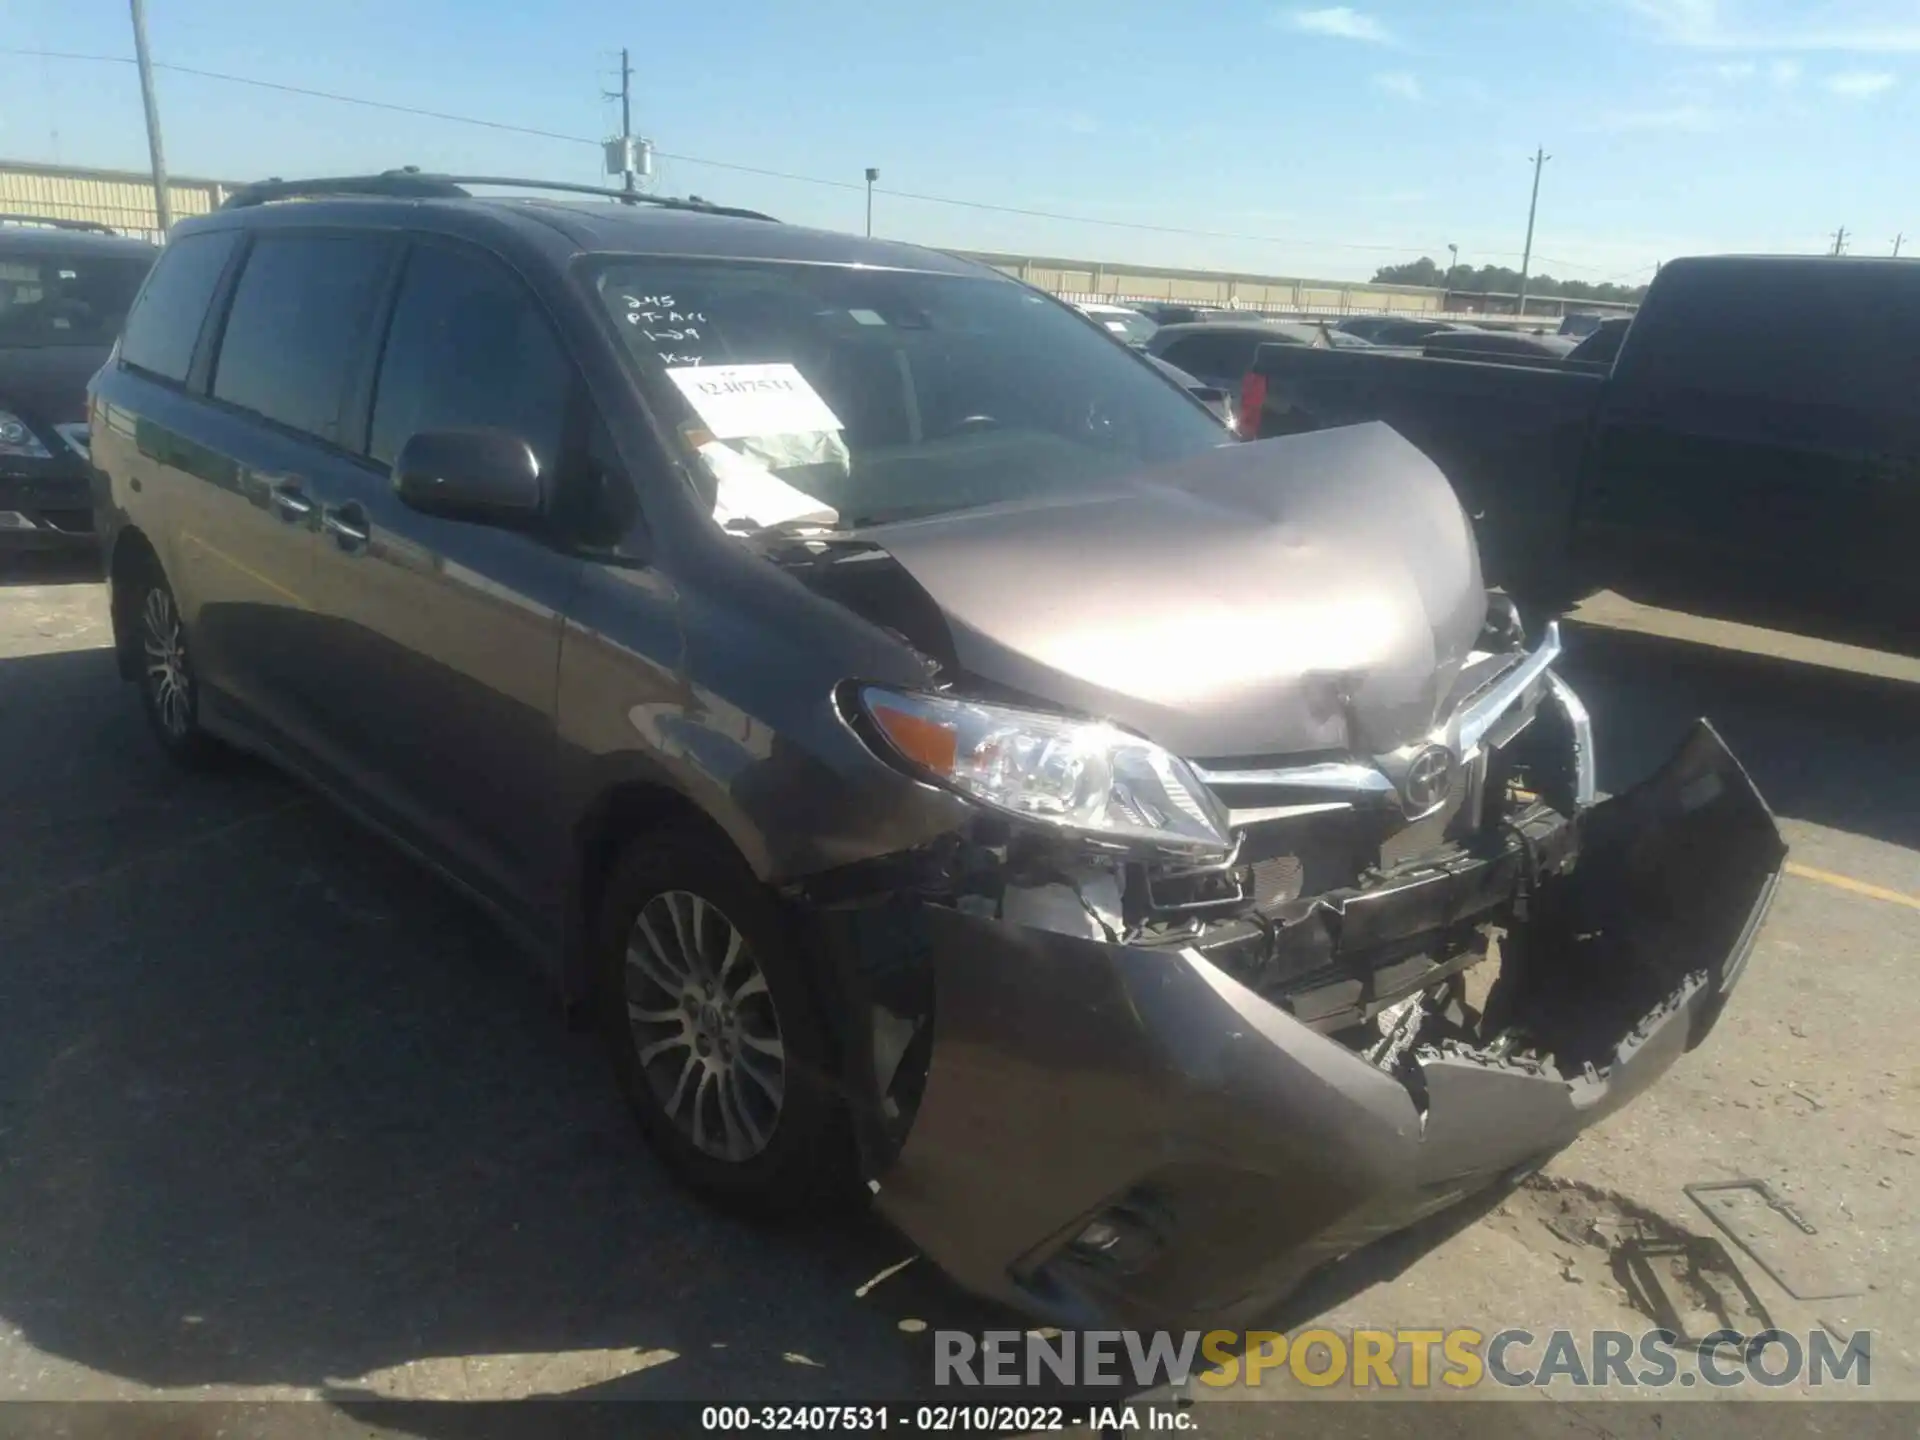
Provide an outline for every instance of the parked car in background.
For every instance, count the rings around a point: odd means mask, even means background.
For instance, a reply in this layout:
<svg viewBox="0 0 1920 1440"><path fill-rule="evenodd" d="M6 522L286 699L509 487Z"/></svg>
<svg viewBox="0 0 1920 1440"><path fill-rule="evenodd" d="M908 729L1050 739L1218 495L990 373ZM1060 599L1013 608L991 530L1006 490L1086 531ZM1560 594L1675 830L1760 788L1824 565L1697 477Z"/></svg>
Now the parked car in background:
<svg viewBox="0 0 1920 1440"><path fill-rule="evenodd" d="M1252 366L1253 357L1263 344L1327 347L1327 342L1316 326L1254 319L1222 319L1161 327L1147 344L1149 353L1169 362L1206 383L1238 395L1242 377Z"/></svg>
<svg viewBox="0 0 1920 1440"><path fill-rule="evenodd" d="M144 241L119 236L104 226L29 216L0 216L0 549L85 549L96 542L87 462L86 389L89 378L107 358L130 305L158 251Z"/></svg>
<svg viewBox="0 0 1920 1440"><path fill-rule="evenodd" d="M1523 332L1480 330L1476 331L1444 331L1429 336L1422 347L1425 356L1437 358L1474 358L1504 356L1558 360L1568 358L1578 343L1565 337Z"/></svg>
<svg viewBox="0 0 1920 1440"><path fill-rule="evenodd" d="M475 198L449 176L397 175L253 186L177 229L91 392L117 656L165 753L192 766L232 743L281 763L456 880L544 960L570 1006L597 1016L631 1108L662 1161L702 1193L758 1210L868 1200L961 1284L1055 1326L1244 1327L1328 1259L1534 1170L1707 1037L1736 985L1785 851L1743 769L1704 725L1648 781L1601 802L1586 711L1554 671L1557 631L1527 642L1482 586L1471 526L1436 466L1380 424L1242 446L1162 376L1056 303L997 271L923 248L802 229L697 202ZM1461 978L1478 965L1500 971L1485 1002Z"/></svg>
<svg viewBox="0 0 1920 1440"><path fill-rule="evenodd" d="M1254 357L1262 346L1275 344L1305 347L1331 348L1330 340L1320 327L1308 324L1252 319L1222 319L1162 327L1149 342L1148 352L1193 376L1204 385L1227 395L1236 433L1243 433L1240 399L1244 377L1252 369Z"/></svg>
<svg viewBox="0 0 1920 1440"><path fill-rule="evenodd" d="M1143 348L1158 327L1157 323L1136 309L1104 302L1075 303L1074 307L1129 345Z"/></svg>
<svg viewBox="0 0 1920 1440"><path fill-rule="evenodd" d="M1374 343L1356 334L1342 330L1330 324L1322 323L1319 327L1328 345L1336 349L1368 349L1375 348Z"/></svg>
<svg viewBox="0 0 1920 1440"><path fill-rule="evenodd" d="M1143 354L1143 358L1156 369L1187 391L1219 419L1230 431L1237 428L1234 397L1222 388L1208 384L1178 367L1150 354Z"/></svg>
<svg viewBox="0 0 1920 1440"><path fill-rule="evenodd" d="M1144 302L1132 302L1132 307L1160 325L1193 323L1215 317L1233 313L1218 307L1202 306L1177 302Z"/></svg>
<svg viewBox="0 0 1920 1440"><path fill-rule="evenodd" d="M1243 434L1267 436L1384 420L1441 465L1477 522L1487 574L1549 616L1599 587L1673 597L1686 604L1752 606L1919 647L1920 575L1911 558L1920 512L1920 263L1895 258L1727 256L1677 260L1663 268L1630 326L1609 321L1586 343L1619 348L1611 367L1574 356L1517 364L1264 347L1254 368L1260 408Z"/></svg>
<svg viewBox="0 0 1920 1440"><path fill-rule="evenodd" d="M1631 324L1631 316L1608 317L1592 332L1579 342L1567 357L1571 361L1582 364L1611 366L1617 357Z"/></svg>
<svg viewBox="0 0 1920 1440"><path fill-rule="evenodd" d="M1460 322L1386 316L1356 316L1341 321L1337 328L1345 333L1356 336L1376 346L1397 347L1414 347L1443 332L1477 333L1478 327Z"/></svg>

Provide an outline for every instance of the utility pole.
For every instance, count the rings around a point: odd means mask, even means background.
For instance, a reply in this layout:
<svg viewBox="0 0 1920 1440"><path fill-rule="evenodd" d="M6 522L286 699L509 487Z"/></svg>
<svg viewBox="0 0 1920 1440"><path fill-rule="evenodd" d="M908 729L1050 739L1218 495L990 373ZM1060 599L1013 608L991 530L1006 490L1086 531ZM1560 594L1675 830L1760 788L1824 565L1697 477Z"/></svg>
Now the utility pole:
<svg viewBox="0 0 1920 1440"><path fill-rule="evenodd" d="M1831 252L1832 256L1840 256L1844 254L1848 236L1847 229L1843 226L1835 231L1833 248Z"/></svg>
<svg viewBox="0 0 1920 1440"><path fill-rule="evenodd" d="M1904 238L1904 231L1894 236L1892 254L1896 259L1900 254L1901 248Z"/></svg>
<svg viewBox="0 0 1920 1440"><path fill-rule="evenodd" d="M154 190L157 224L163 240L170 230L172 222L172 206L145 23L144 0L129 0L138 73L142 92Z"/></svg>
<svg viewBox="0 0 1920 1440"><path fill-rule="evenodd" d="M867 167L865 171L866 189L866 221L865 232L867 237L871 238L873 232L872 227L873 186L879 177L879 170L874 167Z"/></svg>
<svg viewBox="0 0 1920 1440"><path fill-rule="evenodd" d="M623 187L628 194L638 193L637 177L631 161L632 145L631 116L630 110L632 70L627 47L623 47L621 53L621 107L623 155L628 156L623 173Z"/></svg>
<svg viewBox="0 0 1920 1440"><path fill-rule="evenodd" d="M620 52L620 86L618 92L602 92L605 99L619 99L621 103L621 133L604 143L605 169L608 174L619 173L623 179L623 204L638 204L641 178L650 178L653 172L653 153L651 140L634 138L631 127L631 82L633 73L629 50L624 46Z"/></svg>
<svg viewBox="0 0 1920 1440"><path fill-rule="evenodd" d="M1551 158L1541 147L1532 158L1534 169L1532 189L1517 306L1517 314L1524 316L1527 294L1531 249L1534 233L1541 174L1545 162Z"/></svg>

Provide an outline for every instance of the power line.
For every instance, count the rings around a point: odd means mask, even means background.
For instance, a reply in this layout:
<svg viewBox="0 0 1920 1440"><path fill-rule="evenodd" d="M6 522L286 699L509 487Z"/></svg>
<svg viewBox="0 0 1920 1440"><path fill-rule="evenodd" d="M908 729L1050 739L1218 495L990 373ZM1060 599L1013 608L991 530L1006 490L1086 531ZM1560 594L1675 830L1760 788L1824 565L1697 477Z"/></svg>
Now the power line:
<svg viewBox="0 0 1920 1440"><path fill-rule="evenodd" d="M588 138L479 118L380 101L165 62L153 62L152 68L219 81L450 122L465 124L541 138L598 146L599 142ZM132 57L9 47L3 47L0 53L94 63L135 64Z"/></svg>
<svg viewBox="0 0 1920 1440"><path fill-rule="evenodd" d="M1144 222L1108 219L910 191L875 188L875 193L901 199L995 213L1151 233L1298 248L1325 248L1401 255L1426 248L1425 244L1405 243L1347 242L1219 231ZM405 105L166 62L153 62L153 68L200 78L531 137L601 148L600 140L472 116ZM845 181L666 151L655 151L657 158L733 172L851 191L864 191L862 182ZM90 63L133 64L131 57L17 47L0 47L0 53ZM1591 271L1590 267L1564 261L1550 261L1563 267ZM1515 252L1480 252L1510 258Z"/></svg>

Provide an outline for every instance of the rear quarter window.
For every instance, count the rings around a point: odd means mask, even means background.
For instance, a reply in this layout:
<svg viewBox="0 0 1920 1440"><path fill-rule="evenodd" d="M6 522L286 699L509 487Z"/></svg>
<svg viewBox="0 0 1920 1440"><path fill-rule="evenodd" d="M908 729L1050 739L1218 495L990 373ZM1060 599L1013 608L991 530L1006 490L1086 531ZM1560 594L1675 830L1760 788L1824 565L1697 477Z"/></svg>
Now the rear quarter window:
<svg viewBox="0 0 1920 1440"><path fill-rule="evenodd" d="M238 232L226 231L176 238L165 248L127 315L121 347L122 363L176 382L185 382L213 294L239 238Z"/></svg>

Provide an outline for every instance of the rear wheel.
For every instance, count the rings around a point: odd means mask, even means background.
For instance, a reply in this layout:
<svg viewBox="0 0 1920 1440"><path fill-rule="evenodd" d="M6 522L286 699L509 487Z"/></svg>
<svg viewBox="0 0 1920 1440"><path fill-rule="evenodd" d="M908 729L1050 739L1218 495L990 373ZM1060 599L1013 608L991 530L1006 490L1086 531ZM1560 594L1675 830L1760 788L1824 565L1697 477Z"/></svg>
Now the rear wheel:
<svg viewBox="0 0 1920 1440"><path fill-rule="evenodd" d="M148 725L169 757L190 768L202 768L216 759L221 750L199 725L199 688L184 625L174 596L157 564L148 562L140 571L130 611L137 662L137 680Z"/></svg>
<svg viewBox="0 0 1920 1440"><path fill-rule="evenodd" d="M649 1143L680 1179L711 1199L763 1215L809 1209L857 1195L854 1152L825 1027L777 904L735 854L699 830L678 827L638 841L620 859L608 884L599 930L603 1029L626 1097Z"/></svg>

